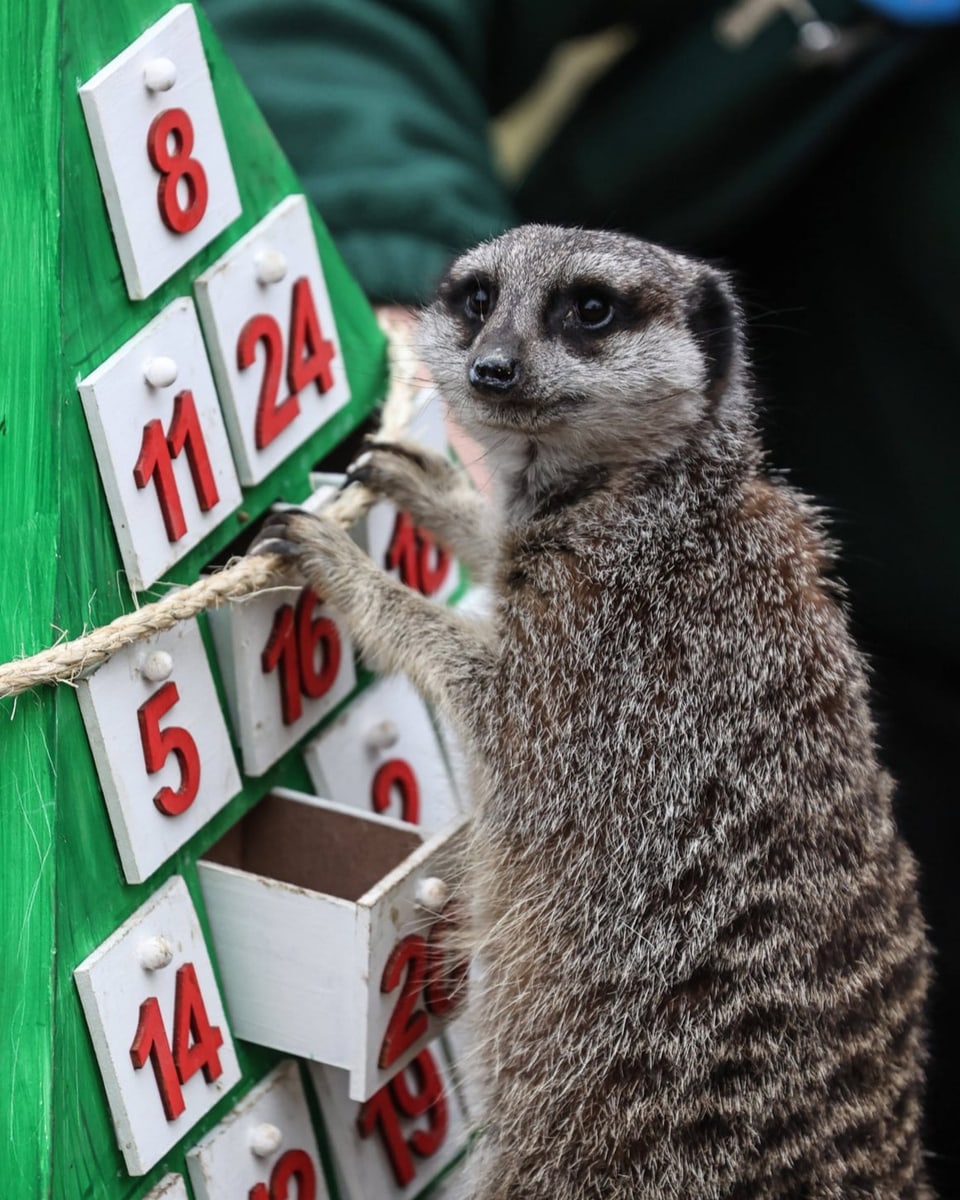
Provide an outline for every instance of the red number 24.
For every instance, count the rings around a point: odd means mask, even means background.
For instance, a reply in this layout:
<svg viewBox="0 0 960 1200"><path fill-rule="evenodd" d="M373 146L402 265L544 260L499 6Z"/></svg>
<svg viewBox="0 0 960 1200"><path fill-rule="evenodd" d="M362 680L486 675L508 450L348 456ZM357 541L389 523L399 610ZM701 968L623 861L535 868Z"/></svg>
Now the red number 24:
<svg viewBox="0 0 960 1200"><path fill-rule="evenodd" d="M260 451L275 440L300 413L299 394L314 382L321 395L333 386L331 362L335 353L333 342L323 336L309 280L306 276L296 280L292 290L289 347L286 375L289 394L279 403L283 353L283 334L277 321L270 314L260 313L250 318L241 329L237 345L237 366L243 372L254 364L258 344L263 342L265 358L254 429L256 447Z"/></svg>

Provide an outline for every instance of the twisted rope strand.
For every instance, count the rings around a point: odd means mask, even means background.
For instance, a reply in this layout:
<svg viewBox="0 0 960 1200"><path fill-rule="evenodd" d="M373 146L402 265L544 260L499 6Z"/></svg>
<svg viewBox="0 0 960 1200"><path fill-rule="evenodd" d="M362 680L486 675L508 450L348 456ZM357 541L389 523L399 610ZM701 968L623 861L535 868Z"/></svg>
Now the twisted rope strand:
<svg viewBox="0 0 960 1200"><path fill-rule="evenodd" d="M61 642L32 656L0 665L0 698L13 697L42 684L74 683L83 673L105 661L117 651L169 629L211 607L242 598L284 582L287 568L279 554L264 554L238 559L214 574L202 578L72 641ZM389 343L390 386L381 411L380 436L390 439L401 435L410 423L416 388L404 377L414 354L410 322L388 314L378 314ZM324 517L347 529L366 513L376 499L368 489L358 484L335 497L323 510Z"/></svg>

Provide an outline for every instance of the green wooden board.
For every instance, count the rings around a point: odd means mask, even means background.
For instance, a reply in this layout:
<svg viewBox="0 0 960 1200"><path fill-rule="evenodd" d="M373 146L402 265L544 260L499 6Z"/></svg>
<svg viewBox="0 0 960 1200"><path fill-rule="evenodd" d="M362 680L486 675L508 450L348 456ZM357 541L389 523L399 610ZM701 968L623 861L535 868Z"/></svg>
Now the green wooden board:
<svg viewBox="0 0 960 1200"><path fill-rule="evenodd" d="M194 278L287 195L301 190L256 108L198 13L220 113L244 209L241 217L145 301L127 297L77 89L169 9L169 0L92 0L38 4L8 0L0 6L0 43L6 48L0 86L7 124L5 169L0 178L0 211L8 262L0 277L4 369L0 386L0 548L0 662L42 650L63 632L72 637L107 622L139 601L127 587L76 384L176 297L190 294ZM0 986L0 1075L6 1086L0 1149L5 1194L23 1200L33 1197L124 1200L145 1195L167 1171L185 1172L184 1153L280 1056L238 1041L243 1080L168 1156L141 1179L128 1176L117 1146L98 1068L73 981L73 969L174 872L184 875L203 918L195 865L197 856L274 784L309 789L299 757L293 753L243 792L143 885L125 885L75 695L65 686L0 702L0 946L6 966ZM165 576L185 583L279 497L296 502L308 493L308 469L371 413L385 385L384 345L370 309L343 266L321 222L314 223L350 383L352 401L262 483L245 491L241 508Z"/></svg>

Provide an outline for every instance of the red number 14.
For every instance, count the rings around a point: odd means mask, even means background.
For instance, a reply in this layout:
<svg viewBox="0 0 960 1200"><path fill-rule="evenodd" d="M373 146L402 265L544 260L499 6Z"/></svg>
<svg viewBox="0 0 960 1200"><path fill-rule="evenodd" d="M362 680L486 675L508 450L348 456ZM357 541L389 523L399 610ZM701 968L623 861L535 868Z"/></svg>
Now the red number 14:
<svg viewBox="0 0 960 1200"><path fill-rule="evenodd" d="M134 1068L138 1070L151 1063L166 1118L172 1122L186 1110L182 1086L200 1070L209 1084L223 1073L218 1052L224 1041L219 1027L210 1024L193 964L186 963L177 970L174 1011L174 1033L172 1050L157 998L151 997L141 1002L138 1025L130 1051Z"/></svg>

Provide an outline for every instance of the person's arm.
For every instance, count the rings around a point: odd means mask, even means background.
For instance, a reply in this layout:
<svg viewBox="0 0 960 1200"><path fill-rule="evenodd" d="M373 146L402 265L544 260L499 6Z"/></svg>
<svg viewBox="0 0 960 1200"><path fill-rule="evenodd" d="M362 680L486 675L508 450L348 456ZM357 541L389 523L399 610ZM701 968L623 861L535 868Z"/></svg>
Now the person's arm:
<svg viewBox="0 0 960 1200"><path fill-rule="evenodd" d="M515 223L513 211L492 163L487 134L488 112L481 92L490 0L388 0L203 0L211 22L261 108L361 286L374 301L410 303L425 299L451 258L462 249Z"/></svg>

